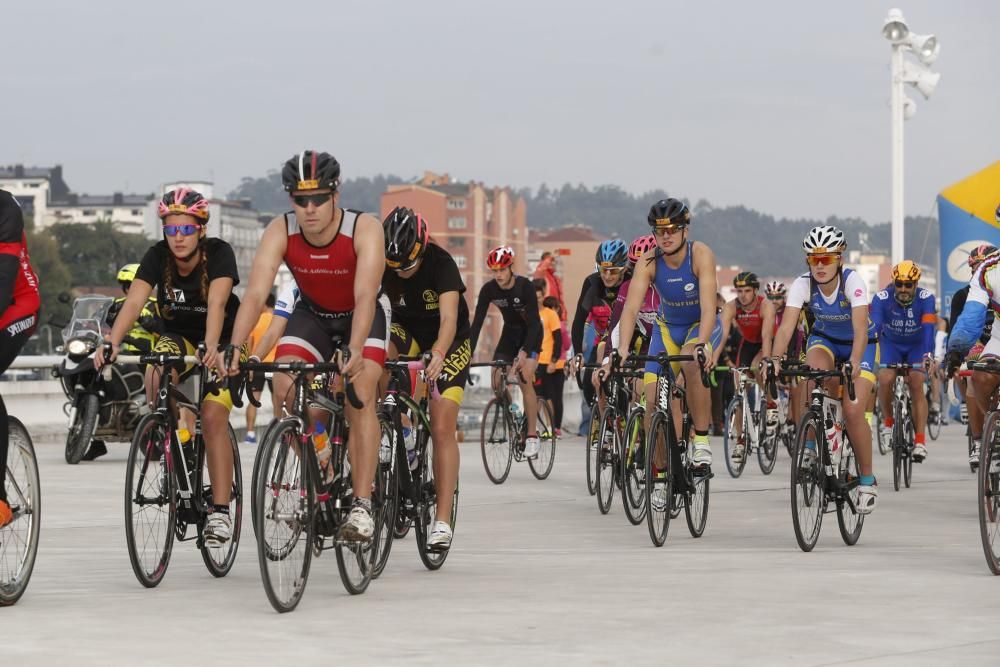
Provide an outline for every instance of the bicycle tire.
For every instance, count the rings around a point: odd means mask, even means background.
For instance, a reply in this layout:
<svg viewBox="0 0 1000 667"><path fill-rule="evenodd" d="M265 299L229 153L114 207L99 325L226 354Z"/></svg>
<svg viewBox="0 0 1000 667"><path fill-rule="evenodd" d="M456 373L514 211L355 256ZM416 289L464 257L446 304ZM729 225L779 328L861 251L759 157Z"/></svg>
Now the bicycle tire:
<svg viewBox="0 0 1000 667"><path fill-rule="evenodd" d="M232 525L232 532L224 550L206 546L200 534L203 527L203 521L199 528L199 537L198 544L206 567L214 577L223 577L227 575L234 564L240 541L243 511L242 470L237 440L232 427L228 425L228 432L234 463L232 488L229 506ZM207 473L207 456L206 458L205 472ZM207 475L202 479L208 479Z"/></svg>
<svg viewBox="0 0 1000 667"><path fill-rule="evenodd" d="M260 473L261 461L263 449L263 443L271 429L279 420L272 418L257 445L254 458L254 462L250 487L251 495L252 528L256 537L258 515L257 517L258 504L256 496L256 492L258 487L258 478Z"/></svg>
<svg viewBox="0 0 1000 667"><path fill-rule="evenodd" d="M258 561L263 586L268 599L274 609L280 613L292 611L300 602L307 584L315 537L315 491L307 475L306 461L300 459L299 452L308 450L295 419L281 420L269 433L262 445L264 452L256 497L259 504L259 524L257 533ZM280 573L272 578L270 564L287 569L288 574ZM289 560L300 547L301 558ZM284 583L290 583L288 590L280 586Z"/></svg>
<svg viewBox="0 0 1000 667"><path fill-rule="evenodd" d="M994 461L1000 459L1000 412L994 411L987 415L983 433L977 479L977 498L981 540L987 565L992 574L1000 576L1000 473L990 471Z"/></svg>
<svg viewBox="0 0 1000 667"><path fill-rule="evenodd" d="M433 550L428 547L427 542L431 526L436 519L437 501L435 481L433 475L433 449L428 445L420 477L421 500L418 507L415 536L417 543L418 554L422 563L428 570L435 571L442 567L450 552L450 548L446 550ZM449 524L454 535L456 526L459 491L459 485L456 481L456 488L453 494L452 505Z"/></svg>
<svg viewBox="0 0 1000 667"><path fill-rule="evenodd" d="M386 567L393 543L399 502L399 483L397 479L395 428L389 416L384 413L379 413L379 419L381 439L388 438L391 445L391 455L388 461L379 460L377 474L381 479L381 487L383 495L381 500L385 505L382 520L376 527L375 535L377 554L372 573L372 578L378 578Z"/></svg>
<svg viewBox="0 0 1000 667"><path fill-rule="evenodd" d="M165 458L168 429L161 416L154 413L144 416L137 426L130 447L127 463L124 499L126 539L129 556L133 571L138 580L144 587L152 588L160 583L169 565L176 527L176 482L172 466ZM137 540L135 523L139 515L144 516L146 508L155 505L160 508L166 507L165 514L159 511L157 519L163 524L157 529L148 531L142 530ZM154 548L145 559L147 545ZM140 508L139 514L134 514L137 504ZM151 532L154 536L152 544L148 536ZM149 498L154 498L154 502L145 502ZM152 474L147 474L153 463ZM138 468L140 480L135 477ZM144 490L150 492L148 498Z"/></svg>
<svg viewBox="0 0 1000 667"><path fill-rule="evenodd" d="M903 431L905 435L905 447L903 453L903 479L906 489L911 487L913 464L912 452L915 440L915 430L911 415L906 417Z"/></svg>
<svg viewBox="0 0 1000 667"><path fill-rule="evenodd" d="M839 530L845 544L851 546L857 543L863 527L864 515L854 511L846 499L838 499L836 506ZM845 442L844 454L839 466L839 479L841 483L847 483L860 476L857 461L850 443ZM856 485L849 493L851 502L856 509L860 491Z"/></svg>
<svg viewBox="0 0 1000 667"><path fill-rule="evenodd" d="M647 525L650 538L655 547L661 547L665 542L668 534L674 493L670 449L673 445L673 425L667 421L665 414L657 410L651 418L646 448L646 487L645 496ZM665 448L663 470L657 472L655 462L658 442L661 448ZM654 493L664 498L663 502L654 502Z"/></svg>
<svg viewBox="0 0 1000 667"><path fill-rule="evenodd" d="M873 435L877 443L880 454L884 456L891 450L891 437L888 443L881 435L881 427L884 422L881 407L881 401L877 399L875 402L874 417L873 419L875 423L873 429Z"/></svg>
<svg viewBox="0 0 1000 667"><path fill-rule="evenodd" d="M778 442L781 437L781 430L782 426L778 423L769 433L766 423L766 417L765 415L764 433L757 451L757 455L759 466L763 475L769 475L774 469L778 455Z"/></svg>
<svg viewBox="0 0 1000 667"><path fill-rule="evenodd" d="M506 414L507 410L505 403L495 397L488 402L483 414L481 425L481 453L484 466L488 478L495 484L502 484L507 478L509 474L513 457L513 434Z"/></svg>
<svg viewBox="0 0 1000 667"><path fill-rule="evenodd" d="M711 474L706 471L700 474L694 473L690 469L687 473L689 477L689 487L684 496L685 500L685 518L692 538L700 538L704 533L707 523L710 494L710 484Z"/></svg>
<svg viewBox="0 0 1000 667"><path fill-rule="evenodd" d="M596 475L598 452L599 449L598 442L600 435L601 421L596 401L592 407L590 423L590 430L585 444L586 468L586 474L588 491L591 496L595 495L597 491L596 486Z"/></svg>
<svg viewBox="0 0 1000 667"><path fill-rule="evenodd" d="M746 443L747 439L746 426L742 413L742 398L738 393L730 401L725 411L723 424L724 434L724 456L727 469L732 478L739 478L744 470L748 456ZM732 454L736 445L736 422L737 418L741 422L740 426L744 443L742 461L738 463L733 463Z"/></svg>
<svg viewBox="0 0 1000 667"><path fill-rule="evenodd" d="M814 548L820 534L826 503L823 480L822 451L826 444L822 422L813 412L807 412L799 428L796 455L791 461L790 495L794 533L799 547L807 553ZM803 461L810 432L818 455L809 467L804 469ZM800 504L806 511L800 510Z"/></svg>
<svg viewBox="0 0 1000 667"><path fill-rule="evenodd" d="M620 438L617 427L618 415L617 409L609 403L600 414L601 428L597 461L596 480L596 494L598 506L601 514L607 514L610 509L614 495L616 471L616 461ZM610 434L610 447L604 447L608 443Z"/></svg>
<svg viewBox="0 0 1000 667"><path fill-rule="evenodd" d="M12 544L23 545L23 554L17 549L0 549L0 571L7 577L0 581L0 607L13 605L22 597L28 587L37 555L40 534L41 512L41 497L38 465L34 447L27 429L16 417L8 416L9 435L7 461L0 462L7 467L7 484L14 493L8 493L8 500L14 513L13 520L0 530L0 544L7 545ZM15 556L17 566L9 567L5 562L8 556ZM16 454L20 455L20 465L10 463ZM10 540L11 534L22 534L21 538Z"/></svg>
<svg viewBox="0 0 1000 667"><path fill-rule="evenodd" d="M537 431L540 442L540 448L537 456L528 459L529 468L537 480L545 480L550 474L553 468L557 442L555 434L555 427L551 408L546 400L539 398L538 402Z"/></svg>
<svg viewBox="0 0 1000 667"><path fill-rule="evenodd" d="M98 396L93 393L84 393L78 396L77 413L75 422L70 428L67 434L65 453L65 459L68 464L75 465L81 461L89 448L95 432L100 410L100 402Z"/></svg>
<svg viewBox="0 0 1000 667"><path fill-rule="evenodd" d="M632 408L627 422L623 446L622 467L623 492L622 496L623 508L627 518L632 525L639 525L645 518L646 507L644 498L645 462L645 430L644 425L645 411L644 406L638 405Z"/></svg>

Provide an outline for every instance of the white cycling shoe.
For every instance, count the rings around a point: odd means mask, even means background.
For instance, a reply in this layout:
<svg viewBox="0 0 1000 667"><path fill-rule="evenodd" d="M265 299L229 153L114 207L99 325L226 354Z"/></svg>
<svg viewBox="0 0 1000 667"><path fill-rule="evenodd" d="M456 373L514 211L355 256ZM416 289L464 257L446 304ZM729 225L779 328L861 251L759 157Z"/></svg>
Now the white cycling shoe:
<svg viewBox="0 0 1000 667"><path fill-rule="evenodd" d="M877 504L878 494L877 485L860 485L858 488L857 513L864 515L870 514L876 508Z"/></svg>
<svg viewBox="0 0 1000 667"><path fill-rule="evenodd" d="M921 443L918 443L914 445L911 455L913 461L918 463L922 462L926 459L928 454L927 449L925 445Z"/></svg>

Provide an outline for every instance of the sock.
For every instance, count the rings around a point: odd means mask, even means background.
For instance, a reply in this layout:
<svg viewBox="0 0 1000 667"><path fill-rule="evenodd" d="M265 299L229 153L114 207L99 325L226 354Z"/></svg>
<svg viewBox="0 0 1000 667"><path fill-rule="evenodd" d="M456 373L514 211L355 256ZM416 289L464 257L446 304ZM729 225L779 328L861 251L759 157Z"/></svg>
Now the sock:
<svg viewBox="0 0 1000 667"><path fill-rule="evenodd" d="M884 425L888 428L892 428L894 424L894 418L891 416L889 416L884 419Z"/></svg>
<svg viewBox="0 0 1000 667"><path fill-rule="evenodd" d="M250 430L246 432L246 437L248 438L255 437L255 431Z"/></svg>
<svg viewBox="0 0 1000 667"><path fill-rule="evenodd" d="M876 484L876 479L874 475L861 475L859 479L860 485L867 486L872 486Z"/></svg>
<svg viewBox="0 0 1000 667"><path fill-rule="evenodd" d="M356 497L353 501L352 507L361 507L371 514L372 507L372 503L370 498L358 498Z"/></svg>
<svg viewBox="0 0 1000 667"><path fill-rule="evenodd" d="M695 434L692 441L697 444L709 445L708 430L699 430L695 429Z"/></svg>
<svg viewBox="0 0 1000 667"><path fill-rule="evenodd" d="M865 414L865 419L869 424L872 421L874 413L870 411L866 411Z"/></svg>
<svg viewBox="0 0 1000 667"><path fill-rule="evenodd" d="M926 444L926 437L925 433L919 433L915 434L915 444Z"/></svg>
<svg viewBox="0 0 1000 667"><path fill-rule="evenodd" d="M213 513L219 513L229 515L230 510L228 505L224 505L214 504L213 507Z"/></svg>
<svg viewBox="0 0 1000 667"><path fill-rule="evenodd" d="M808 439L805 441L805 445L806 449L812 450L816 451L816 443L814 439Z"/></svg>

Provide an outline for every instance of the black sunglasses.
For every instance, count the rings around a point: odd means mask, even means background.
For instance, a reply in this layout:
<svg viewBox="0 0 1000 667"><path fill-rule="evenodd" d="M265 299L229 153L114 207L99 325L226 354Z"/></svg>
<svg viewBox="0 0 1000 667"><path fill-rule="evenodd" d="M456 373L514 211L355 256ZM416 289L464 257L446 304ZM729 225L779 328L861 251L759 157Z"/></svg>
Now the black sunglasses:
<svg viewBox="0 0 1000 667"><path fill-rule="evenodd" d="M295 205L305 208L311 203L317 208L323 205L332 199L332 193L327 193L325 194L303 195L297 195L291 197Z"/></svg>
<svg viewBox="0 0 1000 667"><path fill-rule="evenodd" d="M900 288L911 288L915 286L915 282L911 281L895 281L895 287Z"/></svg>

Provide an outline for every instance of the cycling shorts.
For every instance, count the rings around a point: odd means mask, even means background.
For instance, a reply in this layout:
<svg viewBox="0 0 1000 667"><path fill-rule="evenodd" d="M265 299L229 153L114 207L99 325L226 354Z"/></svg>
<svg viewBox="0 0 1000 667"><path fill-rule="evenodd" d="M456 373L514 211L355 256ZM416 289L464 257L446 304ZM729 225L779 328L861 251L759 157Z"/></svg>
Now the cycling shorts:
<svg viewBox="0 0 1000 667"><path fill-rule="evenodd" d="M300 300L289 317L284 334L279 341L275 354L275 359L294 358L310 363L321 363L331 361L340 345L349 342L353 318L351 313L340 316L327 316L315 311ZM363 348L363 357L375 362L380 366L384 365L388 346L391 311L388 296L382 295L377 299L374 317Z"/></svg>
<svg viewBox="0 0 1000 667"><path fill-rule="evenodd" d="M12 321L0 329L0 373L6 371L34 332L37 325L38 313L36 312Z"/></svg>
<svg viewBox="0 0 1000 667"><path fill-rule="evenodd" d="M471 348L469 338L455 339L446 353L443 368L439 376L436 380L436 386L441 397L449 400L460 406L464 397L465 387L469 378L469 364L471 360ZM430 350L423 350L415 338L398 323L393 323L390 328L390 340L400 355L414 357Z"/></svg>
<svg viewBox="0 0 1000 667"><path fill-rule="evenodd" d="M522 349L526 352L529 358L537 359L541 349L541 336L536 336L537 340L528 340L528 329L519 327L514 327L504 324L494 355L494 361L513 361Z"/></svg>
<svg viewBox="0 0 1000 667"><path fill-rule="evenodd" d="M849 360L852 352L852 344L843 344L835 343L818 334L814 333L807 339L806 348L807 353L814 348L822 349L836 362L845 362ZM861 370L861 376L867 379L874 384L879 363L879 342L869 342L863 355L860 366Z"/></svg>
<svg viewBox="0 0 1000 667"><path fill-rule="evenodd" d="M880 364L885 364L908 363L919 367L923 362L924 353L922 341L916 341L909 343L894 342L886 337L882 337L879 342L879 360Z"/></svg>
<svg viewBox="0 0 1000 667"><path fill-rule="evenodd" d="M745 340L741 340L737 352L737 365L740 367L750 367L762 349L762 343L757 343L749 342Z"/></svg>
<svg viewBox="0 0 1000 667"><path fill-rule="evenodd" d="M153 353L182 354L186 356L194 356L197 352L197 345L180 335L164 331L159 337L153 348ZM226 386L226 380L221 380L212 372L204 389L203 401L209 401L221 404L230 412L233 407L232 395ZM194 365L185 365L180 371L179 383L184 382L198 368ZM245 344L240 355L240 361L246 361L248 356Z"/></svg>
<svg viewBox="0 0 1000 667"><path fill-rule="evenodd" d="M676 325L668 323L657 317L648 351L649 356L655 356L665 352L669 355L675 355L680 354L682 349L696 339L700 338L699 333L700 323ZM705 343L706 353L710 355L721 344L722 330L721 319L717 316L711 334ZM656 382L661 368L659 363L651 361L646 363L644 371L644 384L648 385ZM676 377L680 371L680 362L671 362L671 369Z"/></svg>

